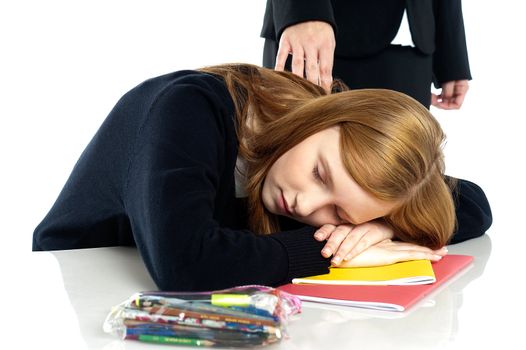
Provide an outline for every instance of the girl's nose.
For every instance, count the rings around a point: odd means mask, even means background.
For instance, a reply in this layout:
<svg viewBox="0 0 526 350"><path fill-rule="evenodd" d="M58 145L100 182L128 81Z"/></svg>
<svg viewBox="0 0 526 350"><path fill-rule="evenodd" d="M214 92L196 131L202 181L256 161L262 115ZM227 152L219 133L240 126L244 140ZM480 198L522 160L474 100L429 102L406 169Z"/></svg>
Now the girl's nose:
<svg viewBox="0 0 526 350"><path fill-rule="evenodd" d="M329 199L325 195L318 193L298 193L292 206L292 208L296 215L302 217L306 217L311 215L320 209L327 206Z"/></svg>

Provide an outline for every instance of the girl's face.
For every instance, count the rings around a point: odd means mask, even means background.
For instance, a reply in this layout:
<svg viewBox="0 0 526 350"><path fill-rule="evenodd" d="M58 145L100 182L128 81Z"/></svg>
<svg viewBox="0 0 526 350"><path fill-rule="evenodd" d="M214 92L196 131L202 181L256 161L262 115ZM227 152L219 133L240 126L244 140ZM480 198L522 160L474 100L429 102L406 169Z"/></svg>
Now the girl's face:
<svg viewBox="0 0 526 350"><path fill-rule="evenodd" d="M395 207L397 203L383 201L376 198L362 189L347 172L342 162L340 152L339 127L335 126L312 135L282 155L271 167L264 182L262 193L262 200L267 210L274 214L286 216L309 225L318 227L324 224L332 224L336 225L344 223L359 224L388 215Z"/></svg>

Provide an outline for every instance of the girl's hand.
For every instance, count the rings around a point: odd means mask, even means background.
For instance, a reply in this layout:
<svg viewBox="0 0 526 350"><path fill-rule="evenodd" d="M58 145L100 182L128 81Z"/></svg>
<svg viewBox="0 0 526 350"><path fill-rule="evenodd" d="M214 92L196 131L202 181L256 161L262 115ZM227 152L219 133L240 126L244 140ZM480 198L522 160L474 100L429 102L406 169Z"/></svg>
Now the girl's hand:
<svg viewBox="0 0 526 350"><path fill-rule="evenodd" d="M327 258L333 256L331 263L336 266L343 262L349 261L370 247L384 240L393 238L394 234L393 229L382 220L376 220L357 225L345 224L336 226L328 224L321 226L315 233L315 238L319 241L328 240L322 251L322 255Z"/></svg>
<svg viewBox="0 0 526 350"><path fill-rule="evenodd" d="M393 241L388 239L370 247L351 260L345 261L337 267L361 267L387 265L399 262L413 260L426 260L437 261L447 254L447 249L444 247L438 250L431 250L430 248L424 247L409 243Z"/></svg>

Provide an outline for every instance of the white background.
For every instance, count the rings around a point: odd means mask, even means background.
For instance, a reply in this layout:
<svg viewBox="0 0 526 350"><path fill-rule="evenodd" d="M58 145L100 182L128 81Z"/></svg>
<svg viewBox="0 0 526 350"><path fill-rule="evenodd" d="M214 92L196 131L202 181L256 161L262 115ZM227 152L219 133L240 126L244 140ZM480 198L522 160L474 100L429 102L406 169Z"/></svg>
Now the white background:
<svg viewBox="0 0 526 350"><path fill-rule="evenodd" d="M78 157L118 98L136 84L150 77L176 70L228 62L247 62L261 64L262 42L259 36L265 4L265 0L122 1L99 0L37 1L18 0L0 3L0 224L2 269L18 269L8 265L11 257L31 251L32 231L52 205ZM485 273L512 278L513 271L505 268L511 261L521 263L525 244L524 214L526 193L524 186L525 120L523 83L525 78L524 13L519 1L483 1L467 0L463 4L473 82L461 111L432 111L440 120L449 138L446 148L448 174L473 180L484 188L493 207L494 224L489 232L494 250ZM487 280L475 288L497 288Z"/></svg>

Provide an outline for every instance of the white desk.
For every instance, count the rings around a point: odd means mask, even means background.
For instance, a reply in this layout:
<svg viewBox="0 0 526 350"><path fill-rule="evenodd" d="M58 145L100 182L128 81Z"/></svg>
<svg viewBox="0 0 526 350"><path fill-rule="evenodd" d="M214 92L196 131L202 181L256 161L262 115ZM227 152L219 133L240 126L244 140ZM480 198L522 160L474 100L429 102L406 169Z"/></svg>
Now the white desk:
<svg viewBox="0 0 526 350"><path fill-rule="evenodd" d="M290 322L289 331L291 337L270 349L470 349L489 346L520 346L523 320L512 320L515 315L524 316L524 307L517 308L507 296L506 290L513 290L517 283L496 288L487 288L497 277L485 268L491 265L491 237L484 237L451 247L449 252L475 255L474 266L405 313L373 312L345 307L325 306L321 304L303 303L303 313ZM9 317L2 317L2 333L18 341L9 348L31 349L143 349L158 346L132 341L122 341L102 331L102 323L110 308L138 291L156 289L154 284L147 273L135 249L118 247L67 251L28 253L19 257L21 261L10 261L17 269L3 268L10 290L2 286L3 313ZM497 298L503 298L501 308L496 302Z"/></svg>

